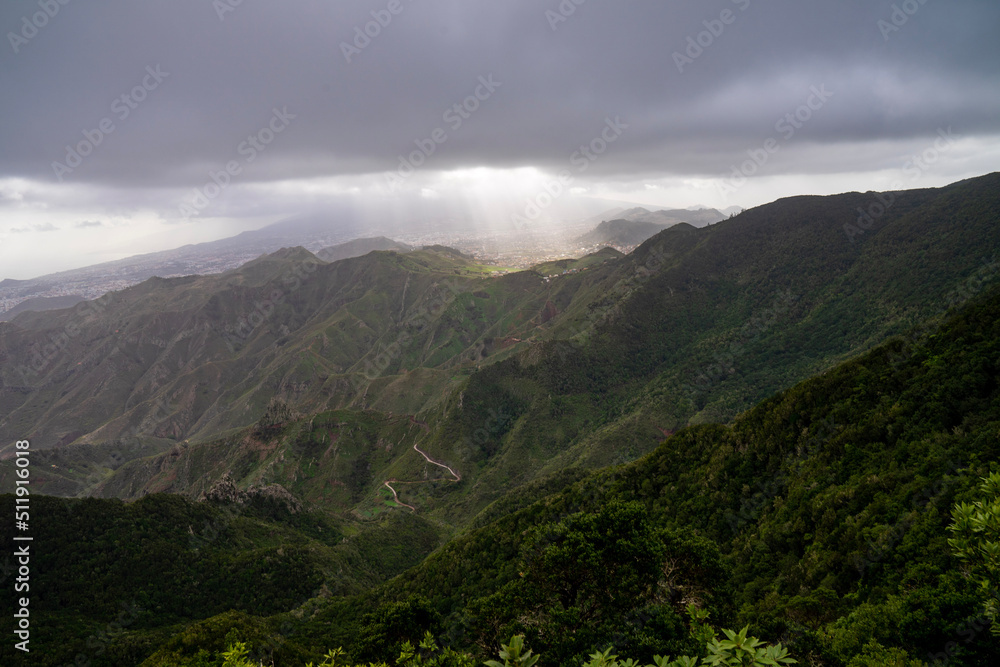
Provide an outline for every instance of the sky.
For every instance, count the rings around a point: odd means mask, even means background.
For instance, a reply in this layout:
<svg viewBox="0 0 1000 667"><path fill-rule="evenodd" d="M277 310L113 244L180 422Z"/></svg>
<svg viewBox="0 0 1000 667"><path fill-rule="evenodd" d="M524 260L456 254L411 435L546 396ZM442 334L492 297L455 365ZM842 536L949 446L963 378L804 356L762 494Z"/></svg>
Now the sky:
<svg viewBox="0 0 1000 667"><path fill-rule="evenodd" d="M525 218L550 219L564 198L601 198L663 208L753 206L791 195L934 187L1000 170L1000 4L994 0L837 0L716 0L689 2L582 0L115 0L4 0L0 10L0 278L23 278L230 235L298 214L332 210L346 201L396 213L380 225L404 233L409 224L406 202L418 199L457 202L468 209L470 224L497 230Z"/></svg>

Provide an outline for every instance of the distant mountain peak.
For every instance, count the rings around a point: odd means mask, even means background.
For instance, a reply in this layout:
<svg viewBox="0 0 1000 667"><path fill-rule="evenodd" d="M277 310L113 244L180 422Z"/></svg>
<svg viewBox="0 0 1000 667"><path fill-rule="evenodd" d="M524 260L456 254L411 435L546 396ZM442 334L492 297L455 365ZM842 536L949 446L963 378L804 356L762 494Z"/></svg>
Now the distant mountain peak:
<svg viewBox="0 0 1000 667"><path fill-rule="evenodd" d="M648 209L641 207L633 207L635 208L628 209L621 213L615 216L622 219L631 219L632 216L641 215L651 213Z"/></svg>
<svg viewBox="0 0 1000 667"><path fill-rule="evenodd" d="M301 246L282 248L271 253L263 254L255 259L243 265L238 271L251 266L256 263L271 262L278 260L285 261L317 261L317 256Z"/></svg>
<svg viewBox="0 0 1000 667"><path fill-rule="evenodd" d="M703 227L724 220L729 215L712 208L696 210L678 209L667 209L652 210L642 207L634 207L627 209L612 209L590 220L596 224L616 220L620 220L653 224L662 229L683 222L690 224L696 227Z"/></svg>
<svg viewBox="0 0 1000 667"><path fill-rule="evenodd" d="M474 257L451 247L437 244L420 247L420 250L434 252L454 256L466 260L474 260Z"/></svg>
<svg viewBox="0 0 1000 667"><path fill-rule="evenodd" d="M389 250L403 253L412 251L414 247L393 240L383 236L355 239L351 241L319 250L315 255L326 262L332 262L362 256L374 251L385 251Z"/></svg>

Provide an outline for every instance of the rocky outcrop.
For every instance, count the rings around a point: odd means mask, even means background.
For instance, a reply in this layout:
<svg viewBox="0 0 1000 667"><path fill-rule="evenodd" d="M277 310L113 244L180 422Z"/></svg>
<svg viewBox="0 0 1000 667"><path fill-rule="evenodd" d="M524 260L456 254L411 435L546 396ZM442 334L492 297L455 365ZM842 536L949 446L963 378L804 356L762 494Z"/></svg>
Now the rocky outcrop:
<svg viewBox="0 0 1000 667"><path fill-rule="evenodd" d="M268 504L276 504L283 507L289 512L294 514L302 511L302 503L284 487L278 484L270 484L262 486L251 486L245 490L239 489L228 473L227 473L204 494L202 500L216 503L245 505L254 503L256 501L263 501Z"/></svg>

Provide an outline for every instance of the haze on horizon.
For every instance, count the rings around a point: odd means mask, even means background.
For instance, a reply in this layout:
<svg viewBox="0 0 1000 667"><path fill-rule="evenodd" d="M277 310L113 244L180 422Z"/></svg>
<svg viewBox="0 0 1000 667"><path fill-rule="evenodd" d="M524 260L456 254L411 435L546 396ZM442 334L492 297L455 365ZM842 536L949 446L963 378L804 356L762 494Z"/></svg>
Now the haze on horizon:
<svg viewBox="0 0 1000 667"><path fill-rule="evenodd" d="M0 83L5 91L0 108L0 278L24 278L231 235L302 213L351 210L358 221L398 234L435 220L411 215L417 202L432 203L487 230L511 230L513 217L554 191L556 204L541 207L538 225L566 215L565 200L587 198L631 202L653 208L752 206L790 195L939 186L1000 169L1000 4L990 0L814 3L729 0L668 5L650 0L618 4L599 0L477 1L348 0L343 2L198 0L86 3L45 0L0 5Z"/></svg>

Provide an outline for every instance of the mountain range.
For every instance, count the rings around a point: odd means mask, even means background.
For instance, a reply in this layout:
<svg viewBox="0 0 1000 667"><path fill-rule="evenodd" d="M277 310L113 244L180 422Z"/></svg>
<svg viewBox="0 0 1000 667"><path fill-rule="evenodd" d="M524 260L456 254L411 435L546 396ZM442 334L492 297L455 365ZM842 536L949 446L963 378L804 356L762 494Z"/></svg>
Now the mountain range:
<svg viewBox="0 0 1000 667"><path fill-rule="evenodd" d="M94 299L139 283L152 277L164 278L218 273L238 267L248 261L283 248L300 246L317 253L340 244L347 244L339 252L331 251L328 261L362 255L376 249L401 249L436 243L443 239L481 240L482 231L469 223L468 213L449 204L422 199L396 203L395 207L369 205L366 209L344 204L325 211L288 218L230 237L122 259L22 280L0 279L0 315L14 316L13 308L26 302L22 309L46 309L46 299L64 297ZM555 227L593 216L595 212L616 204L615 212L625 211L620 202L566 195L553 208ZM396 240L395 244L366 242L363 238L390 232L398 238L405 237L409 244ZM501 231L493 240L505 245L517 245L523 241L522 235ZM407 225L394 225L399 205L407 210Z"/></svg>
<svg viewBox="0 0 1000 667"><path fill-rule="evenodd" d="M507 273L446 246L383 249L329 262L301 247L283 249L218 275L158 278L63 311L28 312L0 325L0 442L32 439L33 492L88 500L41 500L46 521L42 572L72 571L76 587L62 590L53 573L38 583L66 641L43 643L58 665L129 595L142 607L132 629L108 644L107 664L196 664L196 651L221 652L236 631L285 665L342 644L356 660L382 660L425 629L480 657L512 634L522 633L553 664L570 664L606 640L640 658L691 650L684 607L694 602L730 628L752 623L757 632L790 645L802 663L846 665L862 654L920 659L946 645L976 611L979 595L950 559L945 532L950 504L967 496L998 456L999 173L936 189L781 199L706 226L672 224L624 255L614 249ZM627 562L656 561L651 582L622 603L601 595L600 572L625 567L613 544L658 545ZM986 636L974 633L953 664L987 664L998 656ZM14 490L9 446L0 465L0 491ZM592 562L577 581L567 563Z"/></svg>

